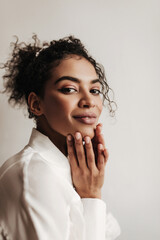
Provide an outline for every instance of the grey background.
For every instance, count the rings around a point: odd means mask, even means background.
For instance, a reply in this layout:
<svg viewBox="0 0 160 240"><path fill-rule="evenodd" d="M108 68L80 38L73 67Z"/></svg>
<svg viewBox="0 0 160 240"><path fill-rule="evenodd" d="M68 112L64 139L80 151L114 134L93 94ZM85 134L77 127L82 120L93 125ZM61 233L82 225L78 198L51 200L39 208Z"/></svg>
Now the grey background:
<svg viewBox="0 0 160 240"><path fill-rule="evenodd" d="M0 44L0 62L4 62L8 58L9 50L9 43L14 40L13 35L18 35L21 41L26 41L31 39L32 33L37 33L41 40L47 40L58 39L67 35L72 34L81 39L88 49L97 60L104 65L109 84L114 89L115 95L115 99L118 105L118 110L115 119L111 119L108 115L107 110L104 109L101 119L104 125L103 131L110 156L106 169L105 183L103 189L103 198L107 205L108 211L111 211L118 220L121 226L122 233L118 240L160 240L160 188L159 184L160 180L160 154L159 150L160 140L160 68L159 64L160 60L160 1L154 0L81 0L35 0L31 1L21 0L1 0L0 5L0 27L1 31ZM0 95L0 165L9 157L23 148L29 138L34 123L25 116L25 110L14 109L9 106L5 95ZM2 90L2 80L0 80L0 87ZM0 71L1 77L4 71Z"/></svg>

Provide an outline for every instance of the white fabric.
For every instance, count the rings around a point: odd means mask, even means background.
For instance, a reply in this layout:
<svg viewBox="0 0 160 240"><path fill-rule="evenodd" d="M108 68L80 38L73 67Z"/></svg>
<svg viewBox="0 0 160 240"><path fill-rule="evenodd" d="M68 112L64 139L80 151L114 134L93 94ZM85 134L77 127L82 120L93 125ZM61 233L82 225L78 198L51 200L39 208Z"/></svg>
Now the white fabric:
<svg viewBox="0 0 160 240"><path fill-rule="evenodd" d="M118 222L110 213L106 214L106 204L103 200L94 198L80 198L73 186L69 161L55 145L44 135L35 129L33 129L29 144L20 152L5 162L0 169L0 239L21 240L115 240L120 233L120 228Z"/></svg>

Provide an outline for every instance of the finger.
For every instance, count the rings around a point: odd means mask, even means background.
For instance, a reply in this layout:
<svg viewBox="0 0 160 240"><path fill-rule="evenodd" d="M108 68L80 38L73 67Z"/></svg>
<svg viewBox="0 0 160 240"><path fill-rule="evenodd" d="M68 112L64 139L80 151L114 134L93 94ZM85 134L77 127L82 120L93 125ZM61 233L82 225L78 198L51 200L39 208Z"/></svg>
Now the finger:
<svg viewBox="0 0 160 240"><path fill-rule="evenodd" d="M79 165L79 167L83 169L87 168L86 159L84 149L82 140L82 136L81 136L80 132L76 132L75 135L75 146L76 154Z"/></svg>
<svg viewBox="0 0 160 240"><path fill-rule="evenodd" d="M88 168L91 170L94 170L96 167L95 161L95 157L92 144L91 140L89 136L87 136L83 139L85 140L85 145L86 155Z"/></svg>
<svg viewBox="0 0 160 240"><path fill-rule="evenodd" d="M96 127L96 135L99 135L102 131L102 123L99 123Z"/></svg>
<svg viewBox="0 0 160 240"><path fill-rule="evenodd" d="M102 144L105 149L105 144L104 135L103 134L99 134L97 137L97 142Z"/></svg>
<svg viewBox="0 0 160 240"><path fill-rule="evenodd" d="M103 152L104 152L104 148L102 144L98 144L98 161L97 165L99 170L101 174L104 174L105 164L105 162L104 157L105 159Z"/></svg>
<svg viewBox="0 0 160 240"><path fill-rule="evenodd" d="M104 156L104 164L106 165L107 162L109 157L109 153L107 149L105 148L103 152Z"/></svg>
<svg viewBox="0 0 160 240"><path fill-rule="evenodd" d="M99 133L100 134L96 135L95 141L93 142L93 146L96 158L97 160L98 151L97 146L98 148L98 144L102 144L105 149L105 142L103 134Z"/></svg>
<svg viewBox="0 0 160 240"><path fill-rule="evenodd" d="M95 154L97 153L97 146L98 142L97 135L99 135L101 133L102 125L100 122L96 127L96 129L94 129L94 138L92 139L92 143Z"/></svg>
<svg viewBox="0 0 160 240"><path fill-rule="evenodd" d="M93 140L95 142L97 141L96 137L97 139L97 135L99 135L101 133L102 129L102 125L103 124L99 123L94 130L94 135L95 133Z"/></svg>
<svg viewBox="0 0 160 240"><path fill-rule="evenodd" d="M94 149L96 149L98 144L99 142L100 144L99 140L99 136L101 133L102 129L102 125L100 122L96 127L95 132L94 130L95 135L93 139L92 140L93 145Z"/></svg>
<svg viewBox="0 0 160 240"><path fill-rule="evenodd" d="M67 135L67 148L69 160L71 167L72 171L77 170L78 166L79 168L78 163L76 157L75 151L74 148L73 137L71 135Z"/></svg>

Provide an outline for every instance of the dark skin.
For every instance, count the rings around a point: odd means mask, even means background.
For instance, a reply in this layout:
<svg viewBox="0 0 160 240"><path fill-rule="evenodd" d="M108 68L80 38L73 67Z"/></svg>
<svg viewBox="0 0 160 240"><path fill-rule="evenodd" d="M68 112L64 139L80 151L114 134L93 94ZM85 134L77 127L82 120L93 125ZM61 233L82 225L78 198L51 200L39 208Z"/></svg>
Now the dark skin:
<svg viewBox="0 0 160 240"><path fill-rule="evenodd" d="M37 128L40 132L49 137L49 138L60 150L64 155L69 157L69 159L71 170L73 184L77 192L81 198L97 198L101 199L101 189L103 185L104 181L105 168L109 155L107 150L105 147L105 143L103 135L101 134L102 126L100 122L94 130L94 136L91 140L87 135L82 138L82 135L78 141L76 138L77 131L74 135L70 135L72 139L68 141L68 134L67 137L53 130L49 125L41 111L40 105L37 104L39 97L34 93L30 93L28 100L29 104L32 111L37 114ZM89 138L89 142L88 144L85 137ZM82 142L82 139L86 142L84 146Z"/></svg>
<svg viewBox="0 0 160 240"><path fill-rule="evenodd" d="M41 116L40 117L37 122L37 130L38 130L45 135L49 136L48 137L62 153L66 156L68 155L67 150L66 137L63 135L59 133L50 127L48 123L45 119L45 116L43 115Z"/></svg>
<svg viewBox="0 0 160 240"><path fill-rule="evenodd" d="M97 124L95 131L95 137L91 140L88 136L89 143L84 136L85 145L82 144L82 137L77 140L75 135L70 141L67 137L67 142L68 154L70 162L71 168L72 177L74 186L78 194L83 198L97 198L101 199L101 189L104 182L105 166L107 162L108 158L108 152L105 146L103 135L101 134L102 124Z"/></svg>
<svg viewBox="0 0 160 240"><path fill-rule="evenodd" d="M58 149L61 149L61 151L66 157L68 156L68 152L66 140L66 137L57 132L52 129L46 121L44 121L45 116L41 116L37 121L37 130L38 130L45 135L46 135L46 131L48 133L47 135L51 141L55 144ZM102 144L104 147L105 145L104 139L101 133L102 128L102 124L100 123L99 123L94 131L95 135L93 139L92 140L93 147L95 155L97 156L97 146L98 144Z"/></svg>
<svg viewBox="0 0 160 240"><path fill-rule="evenodd" d="M103 135L101 133L102 124L96 124L103 108L101 98L99 93L100 91L100 84L97 80L97 74L92 64L85 59L76 56L72 56L69 58L61 61L61 62L57 67L53 69L53 75L51 79L46 82L44 97L42 98L33 92L30 93L28 99L28 104L32 113L37 116L37 129L49 138L65 156L68 156L71 169L72 181L75 189L81 198L101 198L101 189L104 182L105 166L108 159L108 152L105 146ZM82 123L76 120L73 116L85 113L93 113L97 116L93 123ZM65 92L61 89L66 89L70 91ZM71 140L68 137L70 134Z"/></svg>

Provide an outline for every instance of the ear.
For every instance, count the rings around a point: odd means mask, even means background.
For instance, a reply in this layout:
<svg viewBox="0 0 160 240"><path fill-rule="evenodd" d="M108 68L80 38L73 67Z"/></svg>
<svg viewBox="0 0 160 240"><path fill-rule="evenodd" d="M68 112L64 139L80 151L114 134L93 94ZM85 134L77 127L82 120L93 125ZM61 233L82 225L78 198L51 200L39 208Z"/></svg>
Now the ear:
<svg viewBox="0 0 160 240"><path fill-rule="evenodd" d="M31 92L28 97L28 103L30 110L33 114L37 116L41 116L43 113L43 109L41 105L41 100L39 96L38 96L33 92Z"/></svg>

